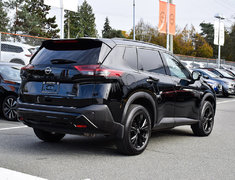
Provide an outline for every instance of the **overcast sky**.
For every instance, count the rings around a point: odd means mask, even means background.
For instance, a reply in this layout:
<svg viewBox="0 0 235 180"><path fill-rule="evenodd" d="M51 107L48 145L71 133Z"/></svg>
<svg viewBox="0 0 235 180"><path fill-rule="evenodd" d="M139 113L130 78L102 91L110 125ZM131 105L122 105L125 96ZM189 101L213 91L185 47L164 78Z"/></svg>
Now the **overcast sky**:
<svg viewBox="0 0 235 180"><path fill-rule="evenodd" d="M235 0L173 0L173 3L176 4L176 25L182 29L186 24L193 24L199 32L199 25L202 21L213 23L215 20L214 16L216 13L220 13L224 15L227 19L224 24L229 28L235 21L232 17L235 17ZM96 20L96 26L100 36L102 31L106 15L109 18L111 27L117 29L124 30L130 32L133 22L133 15L132 17L133 9L133 0L86 0L92 7L95 14ZM136 23L142 18L146 22L152 25L157 27L158 23L159 4L159 0L136 0ZM58 9L52 8L51 14L56 15L58 24L59 24L60 14ZM78 0L80 6L82 4L83 0ZM71 0L65 0L65 2L69 2Z"/></svg>

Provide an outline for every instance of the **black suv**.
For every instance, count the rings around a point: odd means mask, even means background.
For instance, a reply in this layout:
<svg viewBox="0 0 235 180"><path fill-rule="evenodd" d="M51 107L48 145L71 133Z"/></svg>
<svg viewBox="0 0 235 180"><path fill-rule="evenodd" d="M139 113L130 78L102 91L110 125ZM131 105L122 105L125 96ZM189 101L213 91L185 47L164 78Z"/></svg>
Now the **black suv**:
<svg viewBox="0 0 235 180"><path fill-rule="evenodd" d="M167 129L182 125L191 125L194 134L201 136L206 136L210 134L213 128L216 103L214 91L206 84L200 80L199 74L195 72L192 75L181 63L175 56L162 47L146 43L122 39L102 39L80 38L82 39L62 40L49 40L44 42L37 52L32 58L30 64L22 68L21 73L22 82L18 102L18 113L19 119L29 126L33 128L35 133L38 138L44 141L53 142L61 140L65 134L80 134L85 135L99 133L114 136L117 140L116 144L119 151L130 155L139 154L144 151L148 143L152 130Z"/></svg>

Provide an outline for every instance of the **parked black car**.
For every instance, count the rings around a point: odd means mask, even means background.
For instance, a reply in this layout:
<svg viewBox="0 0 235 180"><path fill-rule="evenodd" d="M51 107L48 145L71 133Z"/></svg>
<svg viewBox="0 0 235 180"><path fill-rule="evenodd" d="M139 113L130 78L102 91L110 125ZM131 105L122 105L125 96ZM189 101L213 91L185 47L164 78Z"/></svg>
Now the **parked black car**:
<svg viewBox="0 0 235 180"><path fill-rule="evenodd" d="M20 75L20 70L22 66L18 64L10 63L0 63L0 111L4 118L8 120L17 120L16 104L16 100L18 96L18 92L21 80Z"/></svg>
<svg viewBox="0 0 235 180"><path fill-rule="evenodd" d="M181 63L176 57L165 49L151 44L127 40L113 39L96 39L83 38L72 40L51 40L45 41L31 60L30 64L21 69L21 75L22 81L18 103L18 111L19 119L29 126L33 128L37 137L44 141L58 141L62 139L65 134L78 134L99 133L108 134L116 137L118 150L125 154L133 155L142 153L147 145L151 134L151 130L167 129L182 125L191 125L194 134L200 136L208 136L212 131L216 106L216 99L213 89L200 80L199 73L195 73L191 74Z"/></svg>

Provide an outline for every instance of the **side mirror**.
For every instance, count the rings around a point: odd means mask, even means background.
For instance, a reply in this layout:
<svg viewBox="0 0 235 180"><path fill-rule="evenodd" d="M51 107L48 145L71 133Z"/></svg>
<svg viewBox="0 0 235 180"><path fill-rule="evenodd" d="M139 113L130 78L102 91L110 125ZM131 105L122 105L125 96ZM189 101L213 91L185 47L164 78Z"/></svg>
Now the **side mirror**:
<svg viewBox="0 0 235 180"><path fill-rule="evenodd" d="M195 71L192 72L192 77L194 81L196 81L200 79L201 75L199 72Z"/></svg>
<svg viewBox="0 0 235 180"><path fill-rule="evenodd" d="M203 78L208 79L209 79L209 76L207 75L203 75Z"/></svg>

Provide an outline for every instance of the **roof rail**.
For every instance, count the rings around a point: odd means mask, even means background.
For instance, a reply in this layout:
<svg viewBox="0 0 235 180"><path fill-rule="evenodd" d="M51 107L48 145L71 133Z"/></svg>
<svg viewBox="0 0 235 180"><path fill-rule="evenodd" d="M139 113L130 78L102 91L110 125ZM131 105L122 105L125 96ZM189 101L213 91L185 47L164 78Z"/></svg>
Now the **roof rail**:
<svg viewBox="0 0 235 180"><path fill-rule="evenodd" d="M111 38L114 40L120 40L134 42L146 44L158 47L166 50L166 48L162 46L155 44L147 42L137 40L122 38Z"/></svg>

